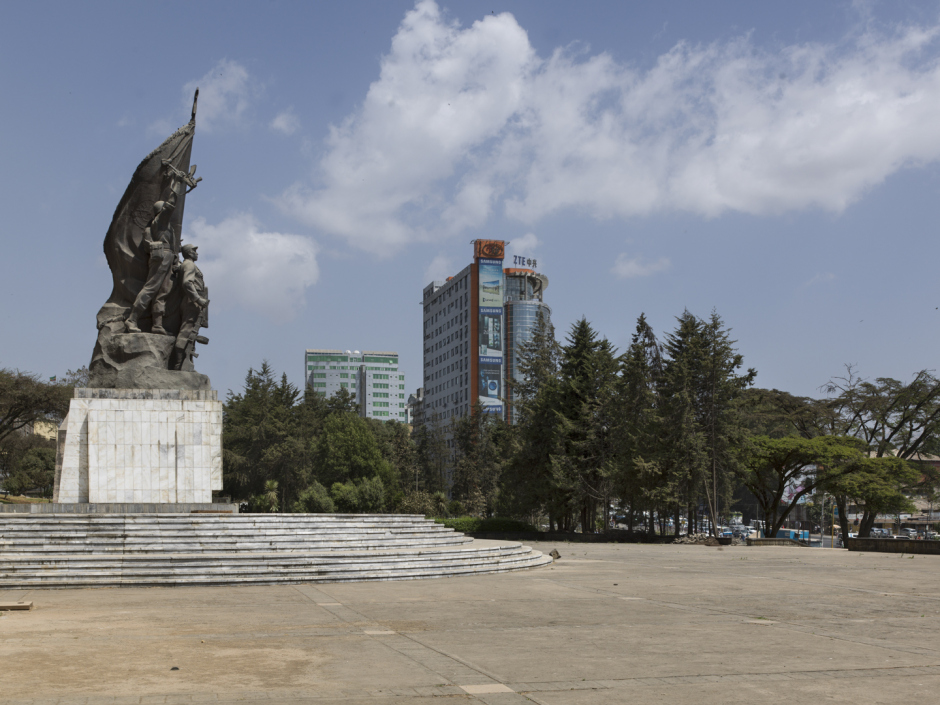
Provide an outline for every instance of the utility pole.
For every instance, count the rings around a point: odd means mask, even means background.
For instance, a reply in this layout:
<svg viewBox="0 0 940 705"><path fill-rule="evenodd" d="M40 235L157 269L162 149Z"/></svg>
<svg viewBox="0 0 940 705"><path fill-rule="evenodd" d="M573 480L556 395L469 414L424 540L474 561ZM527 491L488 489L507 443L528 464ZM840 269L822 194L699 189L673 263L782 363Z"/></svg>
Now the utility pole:
<svg viewBox="0 0 940 705"><path fill-rule="evenodd" d="M820 547L823 548L824 546L824 535L825 501L825 492L822 492L821 495L820 528Z"/></svg>
<svg viewBox="0 0 940 705"><path fill-rule="evenodd" d="M834 532L835 522L834 515L836 506L834 501L832 506L831 529L831 537L830 548L834 548Z"/></svg>

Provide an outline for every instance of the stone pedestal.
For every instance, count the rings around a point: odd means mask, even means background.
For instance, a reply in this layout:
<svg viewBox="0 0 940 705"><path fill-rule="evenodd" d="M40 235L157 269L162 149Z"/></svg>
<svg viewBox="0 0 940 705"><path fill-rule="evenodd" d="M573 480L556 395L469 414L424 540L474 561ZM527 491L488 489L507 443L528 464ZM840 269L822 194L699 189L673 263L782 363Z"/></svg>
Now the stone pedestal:
<svg viewBox="0 0 940 705"><path fill-rule="evenodd" d="M55 503L212 503L212 490L222 490L221 430L222 426L222 406L215 391L76 388L68 415L59 430L54 496Z"/></svg>

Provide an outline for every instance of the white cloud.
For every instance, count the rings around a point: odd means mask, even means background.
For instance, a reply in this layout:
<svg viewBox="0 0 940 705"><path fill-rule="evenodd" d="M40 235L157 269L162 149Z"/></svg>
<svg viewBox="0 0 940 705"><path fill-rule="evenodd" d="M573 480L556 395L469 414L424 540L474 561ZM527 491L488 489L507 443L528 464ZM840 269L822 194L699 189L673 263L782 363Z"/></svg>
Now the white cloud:
<svg viewBox="0 0 940 705"><path fill-rule="evenodd" d="M258 222L250 214L239 214L224 220L217 225L210 225L202 218L196 218L189 226L184 241L191 241L200 247L200 267L204 272L213 306L228 307L232 305L243 307L282 323L294 317L305 304L305 289L318 281L319 273L316 257L319 249L316 243L304 236L274 232L263 232Z"/></svg>
<svg viewBox="0 0 940 705"><path fill-rule="evenodd" d="M537 237L534 233L530 232L520 237L511 239L507 247L508 252L515 255L530 255L534 254L540 243Z"/></svg>
<svg viewBox="0 0 940 705"><path fill-rule="evenodd" d="M621 253L617 258L611 271L618 277L622 279L634 278L647 276L667 270L670 266L670 262L668 258L663 257L653 262L645 262L641 257L630 257L625 253Z"/></svg>
<svg viewBox="0 0 940 705"><path fill-rule="evenodd" d="M434 281L445 281L448 276L453 276L454 273L452 260L444 255L440 254L434 257L434 258L425 271L424 281L427 283Z"/></svg>
<svg viewBox="0 0 940 705"><path fill-rule="evenodd" d="M282 196L282 206L308 224L348 238L354 245L387 252L415 239L424 240L484 222L495 193L489 181L468 179L452 199L443 198L436 185L453 177L475 148L497 135L518 110L527 75L536 57L525 33L510 14L491 15L465 29L444 20L434 2L422 1L407 15L392 42L391 52L383 58L380 79L371 85L361 110L330 131L329 152L319 164L324 188L313 189L297 184ZM431 226L423 216L428 210L444 216Z"/></svg>
<svg viewBox="0 0 940 705"><path fill-rule="evenodd" d="M405 17L359 110L331 130L315 184L296 184L279 199L282 207L305 223L348 239L353 245L381 253L483 225L498 210L528 225L562 209L575 209L595 218L627 218L676 209L709 217L732 211L763 215L812 207L839 212L898 169L940 160L940 65L936 55L940 25L903 27L892 34L864 33L833 44L797 44L772 52L755 45L749 36L707 45L678 44L644 71L618 62L610 56L560 48L547 58L537 56L524 30L511 14L490 15L466 27L446 20L433 0L421 0Z"/></svg>
<svg viewBox="0 0 940 705"><path fill-rule="evenodd" d="M200 90L197 111L197 125L200 131L209 132L220 127L236 126L242 123L256 89L255 83L245 68L237 62L229 59L223 59L198 80L191 81L184 86L184 102L189 108L197 86Z"/></svg>
<svg viewBox="0 0 940 705"><path fill-rule="evenodd" d="M290 107L276 116L270 124L271 129L288 136L294 134L300 127L300 120Z"/></svg>

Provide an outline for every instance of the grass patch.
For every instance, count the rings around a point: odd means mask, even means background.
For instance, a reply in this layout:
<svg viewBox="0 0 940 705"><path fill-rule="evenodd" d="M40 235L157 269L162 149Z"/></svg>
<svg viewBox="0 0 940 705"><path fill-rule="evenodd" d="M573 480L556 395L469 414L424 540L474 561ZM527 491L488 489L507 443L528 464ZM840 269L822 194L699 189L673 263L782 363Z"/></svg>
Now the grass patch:
<svg viewBox="0 0 940 705"><path fill-rule="evenodd" d="M51 502L51 499L47 498L42 498L22 496L14 496L0 496L0 503L7 504L23 504L46 503Z"/></svg>
<svg viewBox="0 0 940 705"><path fill-rule="evenodd" d="M467 516L469 517L443 518L435 518L434 521L454 530L463 533L492 532L533 532L538 530L527 522L518 520L498 517L486 519Z"/></svg>

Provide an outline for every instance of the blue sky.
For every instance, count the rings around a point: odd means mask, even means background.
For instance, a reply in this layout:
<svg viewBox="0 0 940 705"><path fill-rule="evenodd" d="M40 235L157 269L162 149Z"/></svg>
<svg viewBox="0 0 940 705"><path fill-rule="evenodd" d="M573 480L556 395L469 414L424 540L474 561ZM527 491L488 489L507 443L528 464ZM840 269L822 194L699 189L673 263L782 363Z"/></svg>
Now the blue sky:
<svg viewBox="0 0 940 705"><path fill-rule="evenodd" d="M714 307L732 329L747 366L758 368L757 384L808 395L851 362L862 376L902 378L936 365L940 313L936 279L940 214L940 5L936 2L847 3L383 2L341 3L31 3L8 5L0 29L0 117L4 162L0 175L4 255L0 260L0 365L50 376L88 363L96 335L93 318L111 290L101 245L115 206L139 160L188 118L193 87L202 89L193 158L204 180L187 201L183 238L198 244L212 302L210 340L196 364L224 394L265 359L300 385L305 347L397 349L411 389L421 385L421 288L469 264L472 238L511 240L509 253L537 257L560 334L582 315L623 350L642 311L662 335L685 308L704 318Z"/></svg>

